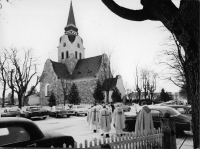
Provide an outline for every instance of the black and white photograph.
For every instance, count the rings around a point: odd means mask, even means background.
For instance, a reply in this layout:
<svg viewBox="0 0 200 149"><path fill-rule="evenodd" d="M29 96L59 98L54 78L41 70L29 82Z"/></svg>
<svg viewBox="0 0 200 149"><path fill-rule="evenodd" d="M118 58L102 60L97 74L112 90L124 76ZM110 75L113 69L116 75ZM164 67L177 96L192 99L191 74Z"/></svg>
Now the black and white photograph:
<svg viewBox="0 0 200 149"><path fill-rule="evenodd" d="M199 139L200 105L199 87L200 67L199 41L200 0L0 0L0 147L41 148L100 148L115 149L119 148L130 149L199 149L200 137Z"/></svg>

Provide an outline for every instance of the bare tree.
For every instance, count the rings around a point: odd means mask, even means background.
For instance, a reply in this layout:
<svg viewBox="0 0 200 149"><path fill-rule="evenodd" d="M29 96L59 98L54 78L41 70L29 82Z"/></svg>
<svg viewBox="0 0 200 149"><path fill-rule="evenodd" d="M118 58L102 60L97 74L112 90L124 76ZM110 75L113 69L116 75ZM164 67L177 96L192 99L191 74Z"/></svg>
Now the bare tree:
<svg viewBox="0 0 200 149"><path fill-rule="evenodd" d="M27 89L30 82L37 73L37 59L32 56L32 50L30 49L29 48L26 52L24 49L24 57L20 57L19 55L20 51L15 48L10 48L10 51L6 50L5 49L7 57L11 63L14 69L13 74L14 77L12 82L14 86L14 90L17 94L18 96L19 106L20 109L24 102L24 98L26 98L31 95L37 85L38 85L40 76L37 76L35 83L29 92L26 94ZM10 81L8 81L8 86L11 87L12 87L12 85Z"/></svg>
<svg viewBox="0 0 200 149"><path fill-rule="evenodd" d="M140 101L141 97L142 87L141 82L141 78L139 78L140 74L138 74L138 67L136 66L135 80L135 90L137 91L138 97L138 103ZM140 81L140 85L139 83Z"/></svg>
<svg viewBox="0 0 200 149"><path fill-rule="evenodd" d="M200 99L199 88L199 78L200 74L199 73L200 68L199 62L200 64L199 57L199 18L200 0L180 0L180 5L178 9L171 0L141 0L141 5L142 3L143 8L139 10L133 10L125 8L120 6L112 0L101 0L112 12L121 17L133 21L139 21L137 22L148 20L154 21L158 21L162 22L165 27L172 33L174 34L177 40L183 48L185 53L186 69L187 74L186 80L189 90L187 90L188 96L192 102L192 118L193 140L194 148L199 148L200 139L199 134L200 129L199 128L199 108L200 104L199 99Z"/></svg>
<svg viewBox="0 0 200 149"><path fill-rule="evenodd" d="M150 78L149 74L149 70L145 69L147 68L142 68L144 69L141 69L142 84L144 91L144 97L146 102L147 98L148 92L149 82L149 76Z"/></svg>
<svg viewBox="0 0 200 149"><path fill-rule="evenodd" d="M148 83L148 88L151 102L153 99L154 92L156 89L156 79L158 75L158 74L153 71L150 71L150 77Z"/></svg>
<svg viewBox="0 0 200 149"><path fill-rule="evenodd" d="M62 90L64 97L64 107L67 99L67 97L68 96L70 89L71 85L71 81L69 80L67 80L63 78L60 79L61 82Z"/></svg>
<svg viewBox="0 0 200 149"><path fill-rule="evenodd" d="M0 73L1 77L0 75L0 81L3 85L2 100L2 107L4 107L5 101L5 95L7 83L7 78L6 80L7 73L6 68L7 66L6 65L7 59L5 54L4 52L0 58Z"/></svg>

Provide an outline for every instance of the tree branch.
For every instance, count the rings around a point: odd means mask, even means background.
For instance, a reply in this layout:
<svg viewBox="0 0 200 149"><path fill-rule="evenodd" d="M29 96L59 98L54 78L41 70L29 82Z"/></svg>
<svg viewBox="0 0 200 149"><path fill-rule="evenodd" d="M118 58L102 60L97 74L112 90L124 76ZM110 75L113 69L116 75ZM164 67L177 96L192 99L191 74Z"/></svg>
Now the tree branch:
<svg viewBox="0 0 200 149"><path fill-rule="evenodd" d="M128 20L136 21L140 21L151 20L158 21L158 19L152 15L151 15L150 11L149 11L146 9L137 10L133 10L122 7L117 4L112 0L102 0L102 1L112 12L121 17Z"/></svg>

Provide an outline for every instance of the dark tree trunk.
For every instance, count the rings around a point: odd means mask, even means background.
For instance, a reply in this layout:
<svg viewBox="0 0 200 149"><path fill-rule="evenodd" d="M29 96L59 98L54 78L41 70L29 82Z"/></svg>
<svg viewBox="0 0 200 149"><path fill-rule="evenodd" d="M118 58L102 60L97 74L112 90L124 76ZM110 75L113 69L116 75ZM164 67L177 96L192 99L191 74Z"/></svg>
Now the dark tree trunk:
<svg viewBox="0 0 200 149"><path fill-rule="evenodd" d="M19 104L18 102L18 106L21 110L22 106L22 100L23 94L22 93L18 93L18 100Z"/></svg>
<svg viewBox="0 0 200 149"><path fill-rule="evenodd" d="M6 106L5 105L5 93L6 87L6 83L4 83L3 91L2 96L2 107Z"/></svg>
<svg viewBox="0 0 200 149"><path fill-rule="evenodd" d="M109 103L109 91L106 91L106 103Z"/></svg>

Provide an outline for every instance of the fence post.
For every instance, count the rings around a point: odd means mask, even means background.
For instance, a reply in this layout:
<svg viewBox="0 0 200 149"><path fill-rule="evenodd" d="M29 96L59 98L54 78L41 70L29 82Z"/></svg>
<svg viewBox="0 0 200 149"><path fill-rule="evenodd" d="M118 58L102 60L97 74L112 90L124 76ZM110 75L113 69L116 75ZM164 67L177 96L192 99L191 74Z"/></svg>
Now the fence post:
<svg viewBox="0 0 200 149"><path fill-rule="evenodd" d="M162 149L176 149L176 134L175 125L174 118L170 118L170 117L166 115L165 117L161 119L161 125L162 131L164 135L162 141L163 139L162 144Z"/></svg>

